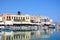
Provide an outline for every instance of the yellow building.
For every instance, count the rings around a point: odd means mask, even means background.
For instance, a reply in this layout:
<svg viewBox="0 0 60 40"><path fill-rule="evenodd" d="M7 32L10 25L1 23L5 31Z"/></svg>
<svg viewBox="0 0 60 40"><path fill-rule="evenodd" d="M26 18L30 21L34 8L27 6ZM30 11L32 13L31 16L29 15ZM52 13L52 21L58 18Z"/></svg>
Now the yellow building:
<svg viewBox="0 0 60 40"><path fill-rule="evenodd" d="M3 17L4 25L8 25L6 24L11 25L12 25L12 20L11 16L13 15L10 14L4 14Z"/></svg>
<svg viewBox="0 0 60 40"><path fill-rule="evenodd" d="M7 25L7 24L10 25L17 24L26 23L30 23L30 16L28 15L15 15L9 14L5 14L3 15L4 19L4 24Z"/></svg>

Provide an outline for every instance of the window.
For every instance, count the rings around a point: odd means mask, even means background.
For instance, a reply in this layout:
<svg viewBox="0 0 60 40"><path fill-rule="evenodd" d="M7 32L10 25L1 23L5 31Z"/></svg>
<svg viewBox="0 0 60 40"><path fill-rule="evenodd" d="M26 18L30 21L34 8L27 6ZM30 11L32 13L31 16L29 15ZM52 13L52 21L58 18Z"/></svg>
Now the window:
<svg viewBox="0 0 60 40"><path fill-rule="evenodd" d="M20 16L19 19L20 21Z"/></svg>
<svg viewBox="0 0 60 40"><path fill-rule="evenodd" d="M8 20L8 15L7 18Z"/></svg>
<svg viewBox="0 0 60 40"><path fill-rule="evenodd" d="M27 17L26 18L27 20Z"/></svg>
<svg viewBox="0 0 60 40"><path fill-rule="evenodd" d="M23 17L23 21L25 21L25 17Z"/></svg>
<svg viewBox="0 0 60 40"><path fill-rule="evenodd" d="M18 21L16 22L20 21L20 17L14 17L14 21Z"/></svg>
<svg viewBox="0 0 60 40"><path fill-rule="evenodd" d="M34 20L31 20L32 23L34 23Z"/></svg>
<svg viewBox="0 0 60 40"><path fill-rule="evenodd" d="M10 19L11 19L10 15L9 18Z"/></svg>
<svg viewBox="0 0 60 40"><path fill-rule="evenodd" d="M7 16L7 20L11 20L11 17L9 16Z"/></svg>
<svg viewBox="0 0 60 40"><path fill-rule="evenodd" d="M21 19L22 21L22 16Z"/></svg>
<svg viewBox="0 0 60 40"><path fill-rule="evenodd" d="M26 18L29 19L29 17Z"/></svg>
<svg viewBox="0 0 60 40"><path fill-rule="evenodd" d="M29 17L26 17L26 19L29 19Z"/></svg>
<svg viewBox="0 0 60 40"><path fill-rule="evenodd" d="M14 18L15 20L15 17Z"/></svg>
<svg viewBox="0 0 60 40"><path fill-rule="evenodd" d="M18 20L18 17L15 18Z"/></svg>
<svg viewBox="0 0 60 40"><path fill-rule="evenodd" d="M13 17L12 18L13 20Z"/></svg>

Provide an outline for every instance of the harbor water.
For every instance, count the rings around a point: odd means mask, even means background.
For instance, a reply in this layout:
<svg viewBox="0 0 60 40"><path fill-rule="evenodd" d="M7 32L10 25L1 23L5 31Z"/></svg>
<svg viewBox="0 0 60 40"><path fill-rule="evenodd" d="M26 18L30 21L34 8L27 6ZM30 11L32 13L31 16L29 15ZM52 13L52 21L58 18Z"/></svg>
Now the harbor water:
<svg viewBox="0 0 60 40"><path fill-rule="evenodd" d="M30 40L60 40L60 31L55 31L50 33L50 37L46 38L33 38Z"/></svg>
<svg viewBox="0 0 60 40"><path fill-rule="evenodd" d="M46 30L41 28L40 30L30 31L21 31L16 29L14 32L8 29L8 27L4 29L3 32L0 32L0 40L60 40L60 30L56 29L52 29L50 28L51 29L46 29ZM5 32L4 33L4 31L5 31Z"/></svg>

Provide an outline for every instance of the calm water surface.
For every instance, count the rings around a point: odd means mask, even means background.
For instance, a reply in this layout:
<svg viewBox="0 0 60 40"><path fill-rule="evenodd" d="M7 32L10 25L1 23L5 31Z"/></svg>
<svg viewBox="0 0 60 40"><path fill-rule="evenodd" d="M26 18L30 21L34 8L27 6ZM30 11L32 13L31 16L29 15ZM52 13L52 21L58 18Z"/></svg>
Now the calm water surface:
<svg viewBox="0 0 60 40"><path fill-rule="evenodd" d="M46 38L33 38L30 40L60 40L60 31L55 31L51 33L50 32L50 37Z"/></svg>
<svg viewBox="0 0 60 40"><path fill-rule="evenodd" d="M38 31L40 30L36 31L32 31L22 32L14 32L14 37L13 35L14 39L15 40L17 40L15 39L20 40L60 40L60 30L58 30L52 31L55 29L50 29L50 32L47 28L47 30L43 29L43 30ZM8 29L7 30L8 32Z"/></svg>

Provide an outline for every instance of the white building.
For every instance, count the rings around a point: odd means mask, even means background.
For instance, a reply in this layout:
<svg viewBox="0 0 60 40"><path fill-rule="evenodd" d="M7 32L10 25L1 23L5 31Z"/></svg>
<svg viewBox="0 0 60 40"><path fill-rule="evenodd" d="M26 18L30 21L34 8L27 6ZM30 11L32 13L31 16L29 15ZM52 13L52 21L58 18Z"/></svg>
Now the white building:
<svg viewBox="0 0 60 40"><path fill-rule="evenodd" d="M3 25L4 24L3 19L3 15L0 15L0 25Z"/></svg>

